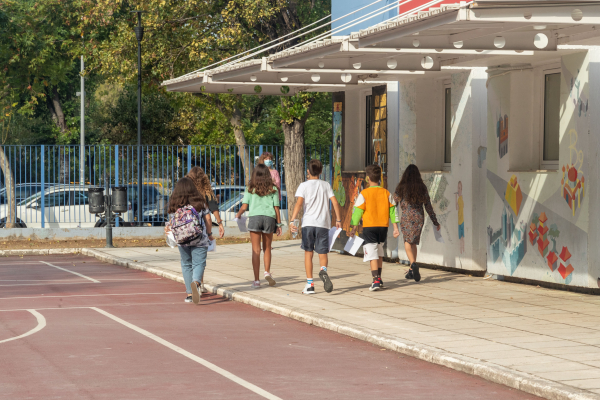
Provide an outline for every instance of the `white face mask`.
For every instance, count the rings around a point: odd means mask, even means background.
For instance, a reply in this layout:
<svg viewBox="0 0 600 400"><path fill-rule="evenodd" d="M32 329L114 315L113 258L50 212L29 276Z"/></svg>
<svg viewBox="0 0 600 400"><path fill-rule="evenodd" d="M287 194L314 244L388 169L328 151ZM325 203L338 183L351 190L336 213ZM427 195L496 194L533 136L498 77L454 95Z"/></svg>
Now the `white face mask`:
<svg viewBox="0 0 600 400"><path fill-rule="evenodd" d="M273 165L273 161L271 160L265 160L264 162L265 166L268 166L266 167L271 168Z"/></svg>

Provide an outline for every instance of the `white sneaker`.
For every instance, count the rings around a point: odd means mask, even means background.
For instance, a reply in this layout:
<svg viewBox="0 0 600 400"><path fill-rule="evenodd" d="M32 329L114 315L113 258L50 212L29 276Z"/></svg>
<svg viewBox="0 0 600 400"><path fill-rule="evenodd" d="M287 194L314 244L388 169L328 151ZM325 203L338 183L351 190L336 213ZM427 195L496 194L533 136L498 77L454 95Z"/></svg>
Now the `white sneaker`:
<svg viewBox="0 0 600 400"><path fill-rule="evenodd" d="M254 281L251 286L251 289L259 289L261 286L260 281Z"/></svg>
<svg viewBox="0 0 600 400"><path fill-rule="evenodd" d="M306 294L310 295L311 294L315 294L314 286L307 283L303 291L302 290L302 294Z"/></svg>
<svg viewBox="0 0 600 400"><path fill-rule="evenodd" d="M271 286L275 286L276 283L271 273L265 271L264 274L265 279L268 281L270 287Z"/></svg>
<svg viewBox="0 0 600 400"><path fill-rule="evenodd" d="M201 293L208 293L208 291L205 287L203 282L201 282Z"/></svg>

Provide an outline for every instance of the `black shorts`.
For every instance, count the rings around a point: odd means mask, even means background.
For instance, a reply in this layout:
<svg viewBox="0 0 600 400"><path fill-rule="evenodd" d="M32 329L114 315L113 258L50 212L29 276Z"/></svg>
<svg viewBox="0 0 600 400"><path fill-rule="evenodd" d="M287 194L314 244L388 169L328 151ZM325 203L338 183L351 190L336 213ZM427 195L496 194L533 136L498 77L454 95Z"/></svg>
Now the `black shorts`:
<svg viewBox="0 0 600 400"><path fill-rule="evenodd" d="M248 223L248 230L252 232L257 232L261 233L270 234L274 233L277 229L277 223L276 219L268 216L256 215L258 216L250 216Z"/></svg>
<svg viewBox="0 0 600 400"><path fill-rule="evenodd" d="M319 254L327 254L329 251L329 229L325 228L308 226L302 228L302 241L301 248L306 251L312 252L315 251Z"/></svg>
<svg viewBox="0 0 600 400"><path fill-rule="evenodd" d="M385 243L387 238L388 227L364 227L362 233L366 244L375 243Z"/></svg>

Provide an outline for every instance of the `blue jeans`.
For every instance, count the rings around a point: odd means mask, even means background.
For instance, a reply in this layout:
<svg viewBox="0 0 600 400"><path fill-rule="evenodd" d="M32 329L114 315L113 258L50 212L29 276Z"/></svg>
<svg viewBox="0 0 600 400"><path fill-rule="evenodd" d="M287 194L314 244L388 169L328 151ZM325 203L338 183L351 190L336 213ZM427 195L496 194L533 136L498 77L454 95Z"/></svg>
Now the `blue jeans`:
<svg viewBox="0 0 600 400"><path fill-rule="evenodd" d="M208 247L188 247L178 246L181 258L181 264L182 272L186 288L186 292L190 294L192 293L191 288L192 281L200 282L203 276L206 264L207 253Z"/></svg>

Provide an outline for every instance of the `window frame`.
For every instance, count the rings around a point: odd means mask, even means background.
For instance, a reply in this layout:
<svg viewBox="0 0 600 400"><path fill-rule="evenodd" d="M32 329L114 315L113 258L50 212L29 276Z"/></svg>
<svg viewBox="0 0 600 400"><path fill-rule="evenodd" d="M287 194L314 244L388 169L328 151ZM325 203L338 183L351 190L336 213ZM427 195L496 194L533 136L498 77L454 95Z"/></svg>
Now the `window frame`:
<svg viewBox="0 0 600 400"><path fill-rule="evenodd" d="M443 110L442 135L444 146L443 144L442 151L442 170L447 172L451 172L452 158L452 147L452 114L450 114L450 132L446 132L446 91L450 89L450 103L452 97L451 92L452 86L450 80L445 80L443 83L443 92L444 92L442 108ZM450 136L450 162L446 162L446 139L448 133ZM450 110L452 110L452 104L450 104Z"/></svg>
<svg viewBox="0 0 600 400"><path fill-rule="evenodd" d="M546 75L561 74L561 89L562 87L562 69L559 63L556 63L542 68L540 78L540 86L538 94L539 102L539 151L540 169L545 170L558 171L559 167L559 160L544 160L545 129L545 99ZM560 120L559 122L559 158L560 160ZM559 114L560 112L560 107L559 108Z"/></svg>

